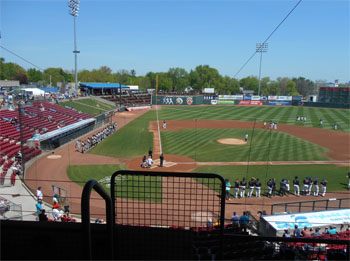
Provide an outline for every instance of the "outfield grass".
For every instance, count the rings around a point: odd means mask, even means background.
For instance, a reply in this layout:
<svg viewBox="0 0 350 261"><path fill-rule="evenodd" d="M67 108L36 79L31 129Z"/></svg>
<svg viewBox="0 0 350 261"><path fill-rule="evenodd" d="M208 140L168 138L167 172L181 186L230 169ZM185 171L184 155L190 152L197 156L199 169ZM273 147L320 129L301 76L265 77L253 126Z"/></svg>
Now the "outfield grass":
<svg viewBox="0 0 350 261"><path fill-rule="evenodd" d="M115 191L116 197L128 198L132 199L139 200L154 202L161 202L162 198L162 177L141 177L129 175L124 175L121 177L117 177ZM67 170L68 176L72 181L82 186L84 186L88 180L93 179L100 182L106 178L109 180L113 173L119 170L124 170L126 166L122 165L80 165L78 166L68 166ZM110 194L110 186L105 185L107 184L100 183L105 190Z"/></svg>
<svg viewBox="0 0 350 261"><path fill-rule="evenodd" d="M350 132L350 110L342 109L321 108L299 107L286 107L264 106L192 106L163 106L159 113L160 120L185 120L196 119L200 120L204 119L213 120L232 120L255 121L261 122L265 121L269 122L271 120L281 123L293 125L327 129L332 130L335 122L338 124L338 131ZM296 115L308 117L306 122L296 121ZM320 119L323 119L323 125L319 126Z"/></svg>
<svg viewBox="0 0 350 261"><path fill-rule="evenodd" d="M129 123L121 128L117 130L117 132L110 136L97 146L88 152L90 153L115 157L126 158L131 158L141 156L148 153L149 148L153 148L153 133L148 131L150 121L154 121L155 117L155 111L150 111L145 114Z"/></svg>
<svg viewBox="0 0 350 261"><path fill-rule="evenodd" d="M348 179L346 177L347 173L350 169L349 167L341 167L329 164L330 165L279 165L257 166L252 165L246 166L204 166L196 168L194 172L205 173L213 173L221 175L226 179L229 179L232 185L236 179L242 180L243 177L249 181L251 177L259 178L262 184L262 190L266 189L266 184L269 178L276 178L277 188L279 188L279 183L282 178L289 178L291 190L293 191L292 179L297 175L302 185L302 181L305 177L310 176L313 178L318 177L320 181L324 178L328 181L327 190L328 192L333 191L343 191L347 190ZM300 189L303 188L301 184ZM346 198L348 195L344 195Z"/></svg>
<svg viewBox="0 0 350 261"><path fill-rule="evenodd" d="M78 99L80 100L72 101L68 101L60 103L58 104L61 106L69 106L74 108L78 111L80 111L94 116L100 114L104 112L112 109L115 108L115 107L108 104L104 103L91 99Z"/></svg>
<svg viewBox="0 0 350 261"><path fill-rule="evenodd" d="M283 132L278 132L266 130L255 129L254 132L250 129L185 129L178 131L162 131L161 134L163 153L181 155L193 158L195 161L206 162L254 161L301 161L324 160L330 160L322 154L328 152L328 149L322 147L291 135ZM246 132L250 137L247 144L243 145L227 145L218 143L216 139L223 138L232 138L243 139Z"/></svg>

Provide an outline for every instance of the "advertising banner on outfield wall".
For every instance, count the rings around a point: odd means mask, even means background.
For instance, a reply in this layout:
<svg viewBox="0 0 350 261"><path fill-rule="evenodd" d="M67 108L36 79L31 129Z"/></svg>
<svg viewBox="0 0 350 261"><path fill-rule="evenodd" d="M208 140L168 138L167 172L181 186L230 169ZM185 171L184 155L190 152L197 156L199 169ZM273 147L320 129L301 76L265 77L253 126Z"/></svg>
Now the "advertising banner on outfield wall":
<svg viewBox="0 0 350 261"><path fill-rule="evenodd" d="M218 101L216 100L211 100L211 104L214 105L218 104Z"/></svg>
<svg viewBox="0 0 350 261"><path fill-rule="evenodd" d="M275 100L284 101L292 101L292 96L277 96L277 99Z"/></svg>
<svg viewBox="0 0 350 261"><path fill-rule="evenodd" d="M231 104L231 105L235 104L235 101L233 100L219 100L218 99L217 104Z"/></svg>
<svg viewBox="0 0 350 261"><path fill-rule="evenodd" d="M203 96L177 96L167 95L157 96L153 95L152 98L152 103L153 105L157 104L162 105L197 105L202 104L204 103ZM208 101L208 104L210 104L210 101Z"/></svg>
<svg viewBox="0 0 350 261"><path fill-rule="evenodd" d="M250 95L244 95L244 98L242 99L247 100L251 100L252 98L252 96Z"/></svg>
<svg viewBox="0 0 350 261"><path fill-rule="evenodd" d="M291 106L292 104L292 102L290 101L267 101L267 103L265 104L270 105L285 106Z"/></svg>
<svg viewBox="0 0 350 261"><path fill-rule="evenodd" d="M218 98L220 100L243 100L243 95L219 95Z"/></svg>
<svg viewBox="0 0 350 261"><path fill-rule="evenodd" d="M251 96L251 100L260 100L260 96Z"/></svg>
<svg viewBox="0 0 350 261"><path fill-rule="evenodd" d="M245 100L241 100L240 102L239 100L239 105L245 105L258 106L263 105L263 102L261 101L255 101Z"/></svg>

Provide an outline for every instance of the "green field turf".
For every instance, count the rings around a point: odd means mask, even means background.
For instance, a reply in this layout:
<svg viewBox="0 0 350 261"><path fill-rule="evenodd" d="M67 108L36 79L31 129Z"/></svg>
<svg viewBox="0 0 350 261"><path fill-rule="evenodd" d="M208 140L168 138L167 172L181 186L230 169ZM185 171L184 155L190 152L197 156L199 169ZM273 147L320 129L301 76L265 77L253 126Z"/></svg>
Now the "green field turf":
<svg viewBox="0 0 350 261"><path fill-rule="evenodd" d="M253 121L257 120L259 122L268 121L272 120L281 123L293 125L327 129L333 129L335 121L338 125L338 131L350 132L350 110L342 109L321 108L299 107L286 107L264 106L192 106L163 106L159 113L160 120L187 120L196 119L200 120L204 119L215 120L232 120ZM307 118L306 122L296 121L296 115L308 117ZM320 119L323 119L323 126L320 126Z"/></svg>
<svg viewBox="0 0 350 261"><path fill-rule="evenodd" d="M123 158L131 158L144 155L148 153L149 148L153 147L153 134L148 131L149 122L155 120L155 111L150 111L121 128L117 128L117 132L110 136L93 149L88 152L90 153L104 155Z"/></svg>
<svg viewBox="0 0 350 261"><path fill-rule="evenodd" d="M262 184L262 190L266 189L266 184L269 178L276 178L277 188L279 188L279 183L282 178L289 178L291 190L293 190L292 180L298 175L302 185L302 181L305 177L310 176L313 178L318 177L320 181L324 178L328 181L327 190L328 192L333 191L342 191L347 190L348 179L346 177L347 173L350 169L349 167L341 167L329 164L331 165L279 165L257 166L252 165L246 166L202 166L197 168L194 172L205 173L213 173L221 175L226 179L229 179L232 185L236 179L242 180L243 176L247 181L252 177L259 178ZM348 194L344 194L344 198L348 196Z"/></svg>
<svg viewBox="0 0 350 261"><path fill-rule="evenodd" d="M108 104L103 103L92 99L78 99L80 100L72 101L68 101L60 103L58 104L61 106L69 106L74 108L78 111L92 115L96 116L97 115L109 110L116 108ZM99 105L99 107L96 106Z"/></svg>
<svg viewBox="0 0 350 261"><path fill-rule="evenodd" d="M161 202L162 198L161 192L162 192L162 181L161 177L145 177L139 178L136 176L125 175L116 178L116 184L115 193L117 197L128 198L153 202ZM82 186L84 186L88 180L93 179L100 182L106 178L110 181L110 177L117 171L126 169L124 165L81 165L77 166L68 166L67 170L68 176L72 181ZM100 183L105 190L110 194L110 186Z"/></svg>
<svg viewBox="0 0 350 261"><path fill-rule="evenodd" d="M167 120L209 119L214 120L253 120L257 117L263 117L288 124L309 126L319 128L319 118L323 118L325 122L322 128L332 129L326 122L327 117L335 118L339 125L339 131L349 130L349 110L327 109L295 107L249 107L227 106L204 106L190 107L164 106L159 112L160 121ZM220 137L230 137L243 138L243 134L246 130L235 130L189 129L176 132L162 131L161 135L163 148L165 153L185 155L199 161L248 161L247 151L250 146L234 146L217 144L215 140ZM324 155L327 149L282 132L273 132L270 150L268 148L269 132L255 130L257 139L253 140L253 145L249 161L266 160L268 151L270 160L292 161L297 160L328 160ZM153 134L148 131L149 121L156 121L156 112L152 110L122 128L104 141L89 153L125 158L142 157L153 145ZM295 122L295 114L307 116L306 123ZM253 137L250 130L249 137ZM214 149L215 153L209 151Z"/></svg>
<svg viewBox="0 0 350 261"><path fill-rule="evenodd" d="M163 152L167 154L172 154L181 155L193 158L195 161L206 162L254 161L300 161L323 160L330 160L322 154L328 152L328 149L322 147L283 132L278 132L266 130L255 129L254 132L249 129L184 129L179 131L162 131L161 134ZM244 145L227 145L218 143L216 139L223 138L235 138L244 140L244 133L249 133L249 142Z"/></svg>

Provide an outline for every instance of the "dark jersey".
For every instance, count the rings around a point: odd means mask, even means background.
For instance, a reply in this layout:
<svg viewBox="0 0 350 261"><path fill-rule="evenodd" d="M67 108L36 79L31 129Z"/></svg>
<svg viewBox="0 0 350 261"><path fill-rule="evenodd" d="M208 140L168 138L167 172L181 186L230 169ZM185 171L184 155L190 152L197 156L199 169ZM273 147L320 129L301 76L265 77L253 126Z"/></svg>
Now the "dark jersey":
<svg viewBox="0 0 350 261"><path fill-rule="evenodd" d="M239 188L240 183L237 181L235 181L235 188Z"/></svg>
<svg viewBox="0 0 350 261"><path fill-rule="evenodd" d="M246 186L246 181L241 181L240 184L242 186Z"/></svg>
<svg viewBox="0 0 350 261"><path fill-rule="evenodd" d="M260 181L256 181L255 184L256 187L261 187L261 182Z"/></svg>
<svg viewBox="0 0 350 261"><path fill-rule="evenodd" d="M253 187L255 184L255 180L252 180L248 182L250 187Z"/></svg>
<svg viewBox="0 0 350 261"><path fill-rule="evenodd" d="M313 182L314 185L318 185L318 180L316 178Z"/></svg>
<svg viewBox="0 0 350 261"><path fill-rule="evenodd" d="M293 182L294 185L299 185L299 180L298 179L294 179Z"/></svg>
<svg viewBox="0 0 350 261"><path fill-rule="evenodd" d="M327 181L322 181L321 184L322 186L326 186L327 185Z"/></svg>
<svg viewBox="0 0 350 261"><path fill-rule="evenodd" d="M272 181L268 181L267 184L268 187L272 187Z"/></svg>

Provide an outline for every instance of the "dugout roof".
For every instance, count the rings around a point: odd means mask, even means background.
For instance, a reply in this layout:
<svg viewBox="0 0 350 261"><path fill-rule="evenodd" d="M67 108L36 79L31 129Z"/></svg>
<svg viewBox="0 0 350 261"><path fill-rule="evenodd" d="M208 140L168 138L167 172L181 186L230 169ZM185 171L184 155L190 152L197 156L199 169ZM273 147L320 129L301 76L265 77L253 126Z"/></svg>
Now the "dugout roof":
<svg viewBox="0 0 350 261"><path fill-rule="evenodd" d="M100 89L119 89L121 87L123 89L129 89L131 88L127 86L119 83L81 83L78 85L82 88Z"/></svg>

